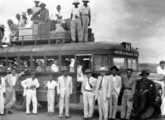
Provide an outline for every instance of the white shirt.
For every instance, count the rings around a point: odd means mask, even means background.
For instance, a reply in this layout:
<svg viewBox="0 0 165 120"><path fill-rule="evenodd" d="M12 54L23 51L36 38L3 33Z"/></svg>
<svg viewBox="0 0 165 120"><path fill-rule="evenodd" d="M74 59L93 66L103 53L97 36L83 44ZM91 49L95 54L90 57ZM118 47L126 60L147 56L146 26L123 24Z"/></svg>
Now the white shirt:
<svg viewBox="0 0 165 120"><path fill-rule="evenodd" d="M1 77L0 81L1 79L0 90L1 93L5 93L6 89L5 88L5 78L3 77Z"/></svg>
<svg viewBox="0 0 165 120"><path fill-rule="evenodd" d="M31 20L32 16L33 15L27 15L27 23L25 27L32 27L33 21Z"/></svg>
<svg viewBox="0 0 165 120"><path fill-rule="evenodd" d="M163 69L159 66L156 68L157 74L160 74L165 75L165 69Z"/></svg>
<svg viewBox="0 0 165 120"><path fill-rule="evenodd" d="M41 8L39 7L34 7L32 8L33 14L33 15L38 12Z"/></svg>
<svg viewBox="0 0 165 120"><path fill-rule="evenodd" d="M16 74L15 76L11 75L12 77L12 86L15 86L16 84L16 80L17 82Z"/></svg>
<svg viewBox="0 0 165 120"><path fill-rule="evenodd" d="M80 10L83 16L84 15L89 15L90 11L91 11L89 6L85 7L84 5L82 6L81 6Z"/></svg>
<svg viewBox="0 0 165 120"><path fill-rule="evenodd" d="M62 17L61 12L57 11L56 12L56 13L51 15L50 18L52 20L58 20L57 15L61 17ZM60 18L60 20L61 20L61 19Z"/></svg>
<svg viewBox="0 0 165 120"><path fill-rule="evenodd" d="M85 85L85 89L88 90L92 90L92 89L89 84L90 83L93 87L95 82L96 82L94 78L92 77L89 78L89 83L88 81L88 77L86 77Z"/></svg>
<svg viewBox="0 0 165 120"><path fill-rule="evenodd" d="M59 70L59 69L58 65L54 64L52 64L51 67L51 71L54 72L58 72Z"/></svg>
<svg viewBox="0 0 165 120"><path fill-rule="evenodd" d="M72 20L75 20L76 16L79 18L80 18L80 12L81 12L79 8L74 8L76 7L72 8L71 14L73 15Z"/></svg>
<svg viewBox="0 0 165 120"><path fill-rule="evenodd" d="M54 90L57 85L57 82L53 80L52 81L48 81L46 85L49 90Z"/></svg>

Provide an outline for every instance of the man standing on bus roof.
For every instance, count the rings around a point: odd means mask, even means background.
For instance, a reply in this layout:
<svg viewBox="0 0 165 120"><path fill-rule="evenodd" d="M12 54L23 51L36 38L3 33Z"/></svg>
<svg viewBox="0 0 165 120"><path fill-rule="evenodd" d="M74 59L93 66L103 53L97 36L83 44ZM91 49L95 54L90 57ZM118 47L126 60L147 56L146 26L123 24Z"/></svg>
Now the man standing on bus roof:
<svg viewBox="0 0 165 120"><path fill-rule="evenodd" d="M84 119L92 119L94 110L94 97L96 85L97 80L93 77L92 76L92 71L88 69L85 71L85 75L83 79L82 80L82 87L81 91L83 95L84 111Z"/></svg>
<svg viewBox="0 0 165 120"><path fill-rule="evenodd" d="M57 90L57 94L61 95L60 96L59 105L59 118L62 118L63 116L63 112L65 106L65 116L66 118L70 118L69 111L69 106L70 96L72 93L73 88L72 77L68 75L69 69L68 67L63 67L62 70L63 75L59 77L58 76Z"/></svg>
<svg viewBox="0 0 165 120"><path fill-rule="evenodd" d="M100 70L99 69L101 75L98 77L98 79L95 92L95 100L99 99L98 100L99 114L99 120L108 120L108 101L107 97L108 87L108 76L106 74L107 70L108 71L105 67L101 67Z"/></svg>
<svg viewBox="0 0 165 120"><path fill-rule="evenodd" d="M82 21L83 29L83 41L86 42L88 41L88 26L90 26L91 20L91 11L89 6L88 5L89 0L82 0L83 4L84 3L82 7L81 8Z"/></svg>
<svg viewBox="0 0 165 120"><path fill-rule="evenodd" d="M38 15L34 15L41 9L39 5L40 1L35 0L35 2L34 0L35 6L31 8L32 10L32 17L33 23L37 22L37 20L39 16Z"/></svg>
<svg viewBox="0 0 165 120"><path fill-rule="evenodd" d="M15 88L17 84L18 79L23 75L24 75L26 70L22 72L19 74L16 73L16 69L14 68L12 68L11 74L9 74L5 77L6 81L6 103L5 108L9 114L13 114L12 113L10 110L13 106L15 104L16 98L15 92Z"/></svg>
<svg viewBox="0 0 165 120"><path fill-rule="evenodd" d="M133 73L132 69L127 69L126 72L126 76L123 77L123 82L122 80L123 85L122 85L124 90L123 91L122 101L121 106L122 106L121 111L121 120L130 120L131 113L133 106L133 97L135 90L135 83L136 85L135 80L132 74L132 71Z"/></svg>
<svg viewBox="0 0 165 120"><path fill-rule="evenodd" d="M38 106L37 101L36 90L40 85L37 78L36 77L36 73L35 71L31 71L31 77L28 78L22 81L21 84L25 90L24 93L24 94L26 97L26 114L29 115L30 113L30 104L32 101L33 107L32 113L35 115L37 114L37 104Z"/></svg>
<svg viewBox="0 0 165 120"><path fill-rule="evenodd" d="M157 74L165 75L165 61L160 61L159 66L156 68Z"/></svg>
<svg viewBox="0 0 165 120"><path fill-rule="evenodd" d="M107 93L109 100L109 119L115 120L116 118L117 107L118 101L118 97L120 93L121 87L121 77L118 75L117 74L119 70L118 69L116 66L113 66L109 69L111 69L111 72L112 74L108 76L109 81L108 82L108 95Z"/></svg>
<svg viewBox="0 0 165 120"><path fill-rule="evenodd" d="M82 42L82 21L80 8L77 6L80 4L79 1L76 0L73 2L74 8L72 8L70 20L71 20L70 24L71 34L72 41L75 42L76 40L76 36L78 36L78 41L81 42Z"/></svg>

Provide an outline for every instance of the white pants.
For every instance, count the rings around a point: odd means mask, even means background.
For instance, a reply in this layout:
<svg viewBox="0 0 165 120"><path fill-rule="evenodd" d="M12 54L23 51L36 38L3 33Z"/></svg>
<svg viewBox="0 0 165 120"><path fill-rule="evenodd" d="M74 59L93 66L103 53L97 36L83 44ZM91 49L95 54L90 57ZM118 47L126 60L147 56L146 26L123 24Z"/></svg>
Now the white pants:
<svg viewBox="0 0 165 120"><path fill-rule="evenodd" d="M54 108L55 96L55 90L48 90L47 92L47 96L48 108L48 112L54 113L52 112L54 112Z"/></svg>
<svg viewBox="0 0 165 120"><path fill-rule="evenodd" d="M2 87L0 85L0 114L4 114L4 102L5 102L2 90Z"/></svg>
<svg viewBox="0 0 165 120"><path fill-rule="evenodd" d="M65 116L69 116L69 102L70 98L65 95L64 97L60 97L59 106L59 116L63 116L64 106L65 108Z"/></svg>
<svg viewBox="0 0 165 120"><path fill-rule="evenodd" d="M26 113L30 113L30 104L32 101L33 108L32 113L36 114L37 112L37 102L36 91L34 90L30 90L30 89L26 91Z"/></svg>
<svg viewBox="0 0 165 120"><path fill-rule="evenodd" d="M98 101L99 115L99 120L104 120L102 119L107 120L108 118L108 100L103 100L103 94L102 90L99 90L98 97Z"/></svg>
<svg viewBox="0 0 165 120"><path fill-rule="evenodd" d="M76 36L78 36L78 41L82 41L83 34L82 29L81 20L78 18L74 19L76 20L71 20L70 26L71 32L71 37L74 42L76 40Z"/></svg>
<svg viewBox="0 0 165 120"><path fill-rule="evenodd" d="M116 117L117 108L118 100L118 94L114 91L113 90L112 95L109 99L109 118L111 118L115 119Z"/></svg>
<svg viewBox="0 0 165 120"><path fill-rule="evenodd" d="M162 97L162 98L161 111L161 115L165 115L165 96Z"/></svg>
<svg viewBox="0 0 165 120"><path fill-rule="evenodd" d="M91 92L84 91L83 93L83 97L84 109L84 118L88 118L89 116L89 118L93 116L94 108L94 94Z"/></svg>
<svg viewBox="0 0 165 120"><path fill-rule="evenodd" d="M83 27L83 41L88 42L88 28L89 20L89 16L85 15L82 15Z"/></svg>

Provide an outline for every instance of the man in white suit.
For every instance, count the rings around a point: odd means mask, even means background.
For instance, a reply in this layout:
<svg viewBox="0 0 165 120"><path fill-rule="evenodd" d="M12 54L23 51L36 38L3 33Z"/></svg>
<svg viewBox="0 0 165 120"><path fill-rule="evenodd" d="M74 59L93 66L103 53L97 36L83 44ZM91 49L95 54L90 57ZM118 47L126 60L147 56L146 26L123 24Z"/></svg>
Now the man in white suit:
<svg viewBox="0 0 165 120"><path fill-rule="evenodd" d="M40 86L38 80L35 76L36 72L34 71L31 72L31 77L26 79L25 80L21 82L21 84L25 90L24 93L26 97L26 114L29 115L30 113L30 104L32 101L33 107L32 113L36 115L37 113L37 102L36 89Z"/></svg>
<svg viewBox="0 0 165 120"><path fill-rule="evenodd" d="M25 72L22 72L19 74L16 73L16 69L14 67L11 72L11 74L9 74L5 77L6 81L6 103L5 108L7 113L8 112L10 115L12 113L10 109L12 108L15 103L16 99L15 92L15 88L17 84L18 79L23 75L24 75Z"/></svg>
<svg viewBox="0 0 165 120"><path fill-rule="evenodd" d="M92 71L88 69L85 71L85 74L87 74L83 77L82 82L82 88L81 90L83 95L84 111L84 119L89 119L87 118L91 119L93 117L94 107L94 94L96 86L96 82L97 80L93 77L92 76Z"/></svg>
<svg viewBox="0 0 165 120"><path fill-rule="evenodd" d="M98 78L97 84L95 92L95 100L98 99L99 117L99 120L107 120L108 118L108 101L107 97L108 87L108 76L106 75L107 69L105 67L101 67L99 71L100 71L100 75L101 74Z"/></svg>
<svg viewBox="0 0 165 120"><path fill-rule="evenodd" d="M69 104L70 96L72 93L73 85L72 81L72 77L68 75L69 69L67 67L63 67L62 71L63 73L63 75L59 77L58 76L57 90L57 94L61 95L60 96L59 105L59 118L62 118L63 116L63 110L65 106L65 116L66 118L70 118L69 113Z"/></svg>
<svg viewBox="0 0 165 120"><path fill-rule="evenodd" d="M121 77L117 75L118 71L118 68L116 66L112 66L114 67L111 67L111 72L112 74L108 76L109 81L108 82L108 89L109 105L109 119L114 120L116 119L116 114L118 101L118 97L121 89L121 84L122 86L121 81Z"/></svg>

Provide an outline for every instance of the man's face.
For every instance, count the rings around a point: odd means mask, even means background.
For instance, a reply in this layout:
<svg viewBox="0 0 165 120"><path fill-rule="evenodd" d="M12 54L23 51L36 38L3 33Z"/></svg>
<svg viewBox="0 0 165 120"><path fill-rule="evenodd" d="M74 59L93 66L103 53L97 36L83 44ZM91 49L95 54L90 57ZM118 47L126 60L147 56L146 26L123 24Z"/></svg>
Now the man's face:
<svg viewBox="0 0 165 120"><path fill-rule="evenodd" d="M92 75L92 73L87 73L86 75L89 79Z"/></svg>
<svg viewBox="0 0 165 120"><path fill-rule="evenodd" d="M78 8L78 4L74 4L75 8Z"/></svg>
<svg viewBox="0 0 165 120"><path fill-rule="evenodd" d="M12 70L12 75L15 75L16 74L16 70Z"/></svg>
<svg viewBox="0 0 165 120"><path fill-rule="evenodd" d="M40 2L35 2L35 6L38 7L39 3Z"/></svg>
<svg viewBox="0 0 165 120"><path fill-rule="evenodd" d="M145 75L142 75L142 79L145 79L143 80L147 79L147 75L143 74Z"/></svg>
<svg viewBox="0 0 165 120"><path fill-rule="evenodd" d="M57 11L60 11L61 9L61 7L59 6L57 6Z"/></svg>
<svg viewBox="0 0 165 120"><path fill-rule="evenodd" d="M45 6L43 5L41 5L41 9L45 9Z"/></svg>
<svg viewBox="0 0 165 120"><path fill-rule="evenodd" d="M20 15L17 14L16 17L19 21L20 19Z"/></svg>
<svg viewBox="0 0 165 120"><path fill-rule="evenodd" d="M86 2L82 3L86 6L87 6L88 2Z"/></svg>
<svg viewBox="0 0 165 120"><path fill-rule="evenodd" d="M100 72L101 76L105 76L106 72L104 71L102 71Z"/></svg>
<svg viewBox="0 0 165 120"><path fill-rule="evenodd" d="M132 73L132 71L128 70L127 73L128 77L130 77Z"/></svg>
<svg viewBox="0 0 165 120"><path fill-rule="evenodd" d="M165 63L161 63L163 64L160 64L160 66L163 70L165 66Z"/></svg>
<svg viewBox="0 0 165 120"><path fill-rule="evenodd" d="M117 70L115 69L114 69L110 72L112 72L112 75L116 75L117 74Z"/></svg>

